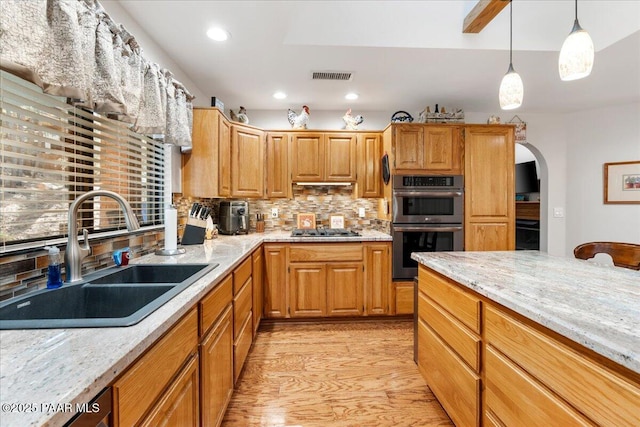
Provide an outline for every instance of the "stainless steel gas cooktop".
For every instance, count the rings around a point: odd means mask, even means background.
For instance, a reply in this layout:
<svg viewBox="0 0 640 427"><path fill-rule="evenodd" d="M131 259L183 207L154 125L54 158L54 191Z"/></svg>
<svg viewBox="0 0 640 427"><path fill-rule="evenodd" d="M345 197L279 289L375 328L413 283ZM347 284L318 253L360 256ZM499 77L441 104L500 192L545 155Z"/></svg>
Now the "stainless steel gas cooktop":
<svg viewBox="0 0 640 427"><path fill-rule="evenodd" d="M358 232L348 229L341 228L337 229L315 228L311 229L292 229L292 237L346 237L361 236Z"/></svg>

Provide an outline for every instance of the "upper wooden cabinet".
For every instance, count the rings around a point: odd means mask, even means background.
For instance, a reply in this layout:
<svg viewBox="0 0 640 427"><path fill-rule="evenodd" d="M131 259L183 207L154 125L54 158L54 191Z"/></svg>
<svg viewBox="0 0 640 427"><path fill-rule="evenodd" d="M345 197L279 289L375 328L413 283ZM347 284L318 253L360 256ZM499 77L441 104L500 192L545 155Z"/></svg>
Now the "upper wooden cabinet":
<svg viewBox="0 0 640 427"><path fill-rule="evenodd" d="M392 152L391 164L392 172L396 174L429 174L433 175L444 174L462 174L462 159L461 126L436 124L392 124L390 132L385 132L390 141L385 140L385 149Z"/></svg>
<svg viewBox="0 0 640 427"><path fill-rule="evenodd" d="M233 124L231 127L232 131L231 146L231 196L236 197L249 197L258 198L264 196L264 133L259 130L240 125Z"/></svg>
<svg viewBox="0 0 640 427"><path fill-rule="evenodd" d="M183 191L185 195L205 198L224 197L253 197L258 198L264 196L264 132L255 128L239 124L231 124L217 108L194 108L194 115L192 151L183 157Z"/></svg>
<svg viewBox="0 0 640 427"><path fill-rule="evenodd" d="M484 250L515 250L515 198L514 177L515 151L513 126L479 125L468 125L465 134L465 251Z"/></svg>
<svg viewBox="0 0 640 427"><path fill-rule="evenodd" d="M357 184L358 184L357 193L358 197L365 198L377 198L382 196L381 160L382 152L382 137L380 133L365 133L357 135L357 157L358 161Z"/></svg>
<svg viewBox="0 0 640 427"><path fill-rule="evenodd" d="M290 134L291 138L291 181L314 182L322 181L331 182L356 182L356 133L339 133L295 132Z"/></svg>
<svg viewBox="0 0 640 427"><path fill-rule="evenodd" d="M267 160L266 171L266 194L267 198L286 198L290 196L291 188L289 177L289 164L288 160L289 154L289 135L286 133L270 133L267 134L266 145L266 156Z"/></svg>

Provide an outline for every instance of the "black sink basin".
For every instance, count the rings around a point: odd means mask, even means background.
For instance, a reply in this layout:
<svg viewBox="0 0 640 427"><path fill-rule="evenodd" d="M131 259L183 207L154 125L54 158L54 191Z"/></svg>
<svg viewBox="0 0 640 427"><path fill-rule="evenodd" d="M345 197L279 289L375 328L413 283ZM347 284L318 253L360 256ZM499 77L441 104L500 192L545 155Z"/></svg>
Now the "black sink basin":
<svg viewBox="0 0 640 427"><path fill-rule="evenodd" d="M0 304L0 329L21 329L130 326L139 322L208 272L215 268L218 264L183 264L179 265L133 265L128 267L111 269L88 276L83 283L71 285L63 285L60 289L38 291L24 296L6 301Z"/></svg>

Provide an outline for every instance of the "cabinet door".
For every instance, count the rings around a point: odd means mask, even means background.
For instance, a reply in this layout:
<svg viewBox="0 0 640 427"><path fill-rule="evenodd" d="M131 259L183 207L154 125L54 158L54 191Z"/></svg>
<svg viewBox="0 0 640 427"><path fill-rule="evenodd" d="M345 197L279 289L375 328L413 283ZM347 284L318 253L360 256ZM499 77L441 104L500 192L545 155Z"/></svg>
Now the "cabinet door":
<svg viewBox="0 0 640 427"><path fill-rule="evenodd" d="M326 265L327 273L326 292L327 290L327 316L362 316L364 311L363 302L363 264L359 262L357 263L329 263Z"/></svg>
<svg viewBox="0 0 640 427"><path fill-rule="evenodd" d="M264 152L263 133L257 130L234 125L232 127L232 159L231 163L232 181L232 197L262 197L264 193Z"/></svg>
<svg viewBox="0 0 640 427"><path fill-rule="evenodd" d="M218 196L228 197L231 196L231 181L232 177L231 172L231 125L221 114L218 120L219 150L218 179ZM204 167L208 167L205 164Z"/></svg>
<svg viewBox="0 0 640 427"><path fill-rule="evenodd" d="M424 131L424 126L420 125L414 125L404 124L394 126L393 145L393 167L397 173L409 172L425 168Z"/></svg>
<svg viewBox="0 0 640 427"><path fill-rule="evenodd" d="M270 133L267 135L266 146L267 168L266 196L269 198L285 198L289 197L291 184L289 177L288 159L289 151L288 145L289 139L287 133Z"/></svg>
<svg viewBox="0 0 640 427"><path fill-rule="evenodd" d="M229 305L217 324L202 342L200 349L201 394L202 426L219 426L222 421L225 411L233 392L233 344L232 311L231 305Z"/></svg>
<svg viewBox="0 0 640 427"><path fill-rule="evenodd" d="M230 135L228 131L229 124L219 111L213 108L195 108L193 112L192 151L182 156L183 165L182 175L183 181L183 194L187 196L211 198L230 194L230 178L229 159ZM227 192L225 195L225 182L220 181L223 173L222 167L226 173ZM219 158L222 152L223 159Z"/></svg>
<svg viewBox="0 0 640 427"><path fill-rule="evenodd" d="M292 177L292 181L322 181L324 178L324 135L321 133L293 133L291 141L291 161L290 161Z"/></svg>
<svg viewBox="0 0 640 427"><path fill-rule="evenodd" d="M195 355L174 381L159 403L151 410L151 412L141 424L144 427L168 427L173 426L196 427L200 425L199 410L199 393L198 356Z"/></svg>
<svg viewBox="0 0 640 427"><path fill-rule="evenodd" d="M389 292L391 284L390 243L382 243L380 244L368 244L366 247L366 255L365 268L366 272L365 287L365 314L370 315L381 315L388 314L389 310Z"/></svg>
<svg viewBox="0 0 640 427"><path fill-rule="evenodd" d="M286 246L280 245L264 244L265 267L264 284L264 314L265 318L285 318L287 315L287 271Z"/></svg>
<svg viewBox="0 0 640 427"><path fill-rule="evenodd" d="M325 136L325 181L331 181L338 182L342 181L347 182L354 182L356 179L356 135L343 133L336 134L328 132Z"/></svg>
<svg viewBox="0 0 640 427"><path fill-rule="evenodd" d="M465 251L482 250L515 250L515 200L514 177L515 162L514 151L514 131L512 126L475 125L466 127L465 140Z"/></svg>
<svg viewBox="0 0 640 427"><path fill-rule="evenodd" d="M263 298L264 280L264 265L263 248L261 247L254 251L252 255L253 268L252 272L253 294L253 305L252 309L253 313L253 336L255 336L263 314L263 304L264 296Z"/></svg>
<svg viewBox="0 0 640 427"><path fill-rule="evenodd" d="M364 198L378 198L382 196L381 158L382 154L382 139L381 134L372 133L370 134L362 134L358 135L358 196Z"/></svg>
<svg viewBox="0 0 640 427"><path fill-rule="evenodd" d="M327 297L326 280L327 274L325 264L321 263L298 263L290 265L289 281L290 287L290 317L322 317L326 315L327 311Z"/></svg>
<svg viewBox="0 0 640 427"><path fill-rule="evenodd" d="M461 156L459 144L459 128L450 126L437 126L425 125L424 130L425 156L425 168L428 172L441 173L461 174Z"/></svg>

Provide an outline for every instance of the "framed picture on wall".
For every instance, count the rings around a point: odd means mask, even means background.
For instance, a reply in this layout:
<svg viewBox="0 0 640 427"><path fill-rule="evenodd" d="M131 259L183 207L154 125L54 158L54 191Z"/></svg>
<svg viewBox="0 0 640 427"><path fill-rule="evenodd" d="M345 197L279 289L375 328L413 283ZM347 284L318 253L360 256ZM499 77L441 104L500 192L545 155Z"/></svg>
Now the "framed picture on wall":
<svg viewBox="0 0 640 427"><path fill-rule="evenodd" d="M604 163L604 204L640 204L640 160L638 161Z"/></svg>

